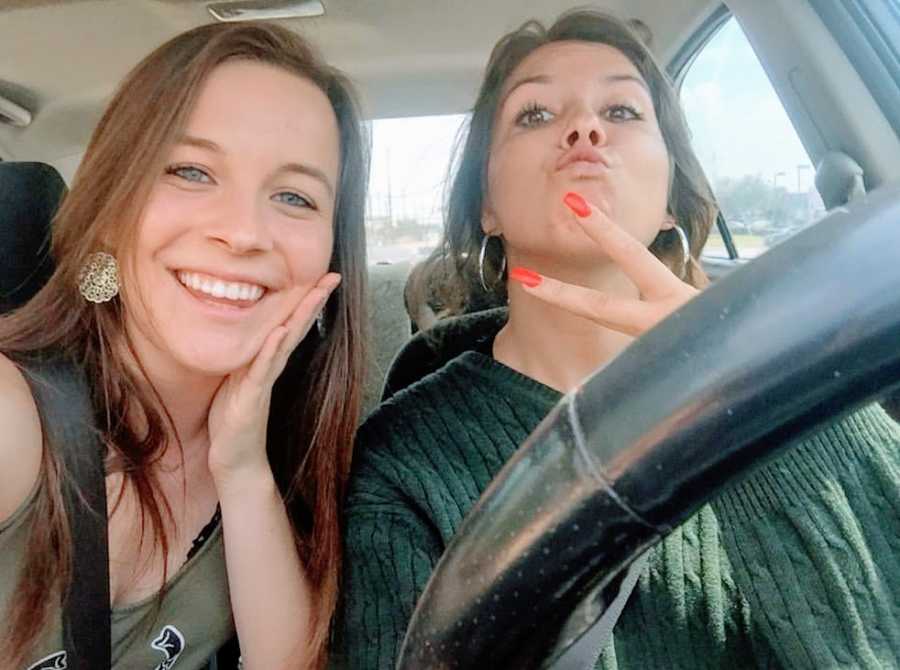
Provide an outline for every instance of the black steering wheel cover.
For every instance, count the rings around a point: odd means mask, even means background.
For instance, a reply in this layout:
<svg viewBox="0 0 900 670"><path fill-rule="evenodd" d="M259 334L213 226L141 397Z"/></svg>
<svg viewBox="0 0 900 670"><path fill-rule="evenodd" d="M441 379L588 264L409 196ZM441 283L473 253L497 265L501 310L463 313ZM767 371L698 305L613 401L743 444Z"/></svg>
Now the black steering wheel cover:
<svg viewBox="0 0 900 670"><path fill-rule="evenodd" d="M900 187L873 192L864 201L843 209L727 277L646 334L580 388L564 398L495 479L472 510L442 558L415 610L397 668L535 668L545 661L568 617L576 608L594 617L604 609L604 589L635 559L727 486L811 431L900 384Z"/></svg>

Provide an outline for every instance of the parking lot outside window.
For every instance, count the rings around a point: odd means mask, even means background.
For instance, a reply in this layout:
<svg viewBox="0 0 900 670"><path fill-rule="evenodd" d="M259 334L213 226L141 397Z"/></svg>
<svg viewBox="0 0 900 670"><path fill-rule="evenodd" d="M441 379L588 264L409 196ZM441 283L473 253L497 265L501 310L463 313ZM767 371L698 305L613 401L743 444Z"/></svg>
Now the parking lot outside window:
<svg viewBox="0 0 900 670"><path fill-rule="evenodd" d="M692 134L695 149L718 200L740 257L753 258L820 219L824 214L824 206L814 185L815 169L764 70L736 20L731 18L703 48L689 68L682 85L681 98ZM727 258L728 254L719 232L713 230L704 252L705 257Z"/></svg>
<svg viewBox="0 0 900 670"><path fill-rule="evenodd" d="M370 264L416 262L425 258L438 244L443 227L443 199L447 181L447 170L457 136L466 117L462 114L385 119L371 121L372 151L372 170L367 200L366 223L368 258Z"/></svg>

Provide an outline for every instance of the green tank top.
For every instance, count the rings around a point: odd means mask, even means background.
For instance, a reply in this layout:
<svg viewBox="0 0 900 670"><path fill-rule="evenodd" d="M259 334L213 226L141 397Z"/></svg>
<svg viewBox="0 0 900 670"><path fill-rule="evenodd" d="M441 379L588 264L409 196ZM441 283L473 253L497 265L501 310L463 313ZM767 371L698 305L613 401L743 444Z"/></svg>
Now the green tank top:
<svg viewBox="0 0 900 670"><path fill-rule="evenodd" d="M111 615L111 656L113 670L194 670L204 667L210 656L234 634L234 625L230 605L221 526L220 522L206 541L171 578L159 609L156 594L129 606L113 609ZM8 609L19 574L34 513L37 488L14 514L0 525L0 620L8 620L4 613ZM21 670L61 670L67 667L66 654L62 641L61 609L57 608ZM0 658L0 667L7 667Z"/></svg>

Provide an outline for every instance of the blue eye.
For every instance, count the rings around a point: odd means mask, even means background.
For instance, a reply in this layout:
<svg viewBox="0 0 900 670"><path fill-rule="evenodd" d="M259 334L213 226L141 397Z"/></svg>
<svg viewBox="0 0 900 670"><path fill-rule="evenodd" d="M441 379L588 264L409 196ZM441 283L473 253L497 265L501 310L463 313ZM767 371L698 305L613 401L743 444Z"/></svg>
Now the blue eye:
<svg viewBox="0 0 900 670"><path fill-rule="evenodd" d="M199 168L192 166L180 166L176 165L165 168L166 174L171 174L190 182L201 183L212 183L212 180L208 174Z"/></svg>
<svg viewBox="0 0 900 670"><path fill-rule="evenodd" d="M554 114L545 107L533 101L520 111L515 120L516 125L528 128L543 125L553 120Z"/></svg>
<svg viewBox="0 0 900 670"><path fill-rule="evenodd" d="M279 192L273 196L273 199L284 204L294 207L299 207L313 209L313 210L317 209L314 203L307 198L292 192Z"/></svg>

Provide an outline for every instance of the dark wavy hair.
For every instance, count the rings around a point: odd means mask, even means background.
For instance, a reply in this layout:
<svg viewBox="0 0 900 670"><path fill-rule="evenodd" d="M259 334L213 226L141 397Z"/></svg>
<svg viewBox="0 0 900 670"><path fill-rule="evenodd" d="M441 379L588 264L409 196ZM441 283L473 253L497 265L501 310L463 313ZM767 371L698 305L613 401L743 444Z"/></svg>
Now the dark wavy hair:
<svg viewBox="0 0 900 670"><path fill-rule="evenodd" d="M143 529L148 519L153 539L168 553L164 519L172 517L168 503L159 490L152 466L162 453L172 420L142 370L134 371L116 352L134 350L126 331L119 300L97 305L84 301L77 291L78 273L89 253L110 246L117 257L133 250L137 218L170 149L184 127L204 81L223 62L240 59L269 64L311 81L328 97L337 118L340 138L340 170L334 217L334 245L329 269L340 273L343 281L330 297L325 312L326 338L312 331L299 346L273 389L267 448L271 465L294 527L297 544L314 588L315 602L311 645L319 667L323 666L331 617L336 603L340 565L339 508L349 471L352 445L359 414L367 337L360 330L366 322L364 213L369 146L352 87L342 74L324 63L301 37L279 26L256 22L205 25L177 36L146 57L122 82L95 130L73 184L52 225L52 252L58 266L46 285L24 307L0 319L0 351L21 362L47 351L62 352L77 361L94 385L93 406L108 450L109 469L120 469L140 499ZM20 576L6 620L3 659L21 659L34 641L71 579L72 538L60 491L68 474L45 440L35 518ZM147 418L145 428L137 431L127 419L136 415Z"/></svg>
<svg viewBox="0 0 900 670"><path fill-rule="evenodd" d="M478 274L479 251L484 235L481 222L493 128L504 86L516 67L537 48L558 41L581 41L607 45L618 50L634 65L648 85L661 131L670 159L670 181L668 210L688 236L692 258L685 266L680 242L675 231L661 231L651 245L650 251L696 287L704 286L708 280L696 260L705 243L718 211L713 194L691 145L689 130L671 83L646 46L649 30L641 24L632 25L610 15L592 10L575 10L562 15L548 28L533 19L501 38L494 47L468 124L468 131L457 147L450 190L446 201L445 230L442 243L426 262L434 271L444 274L444 289L431 298L442 305L445 315L467 311L486 302ZM486 276L496 277L501 271L502 247L488 244L485 265ZM506 300L506 284L498 280L493 287L492 303L503 304Z"/></svg>

